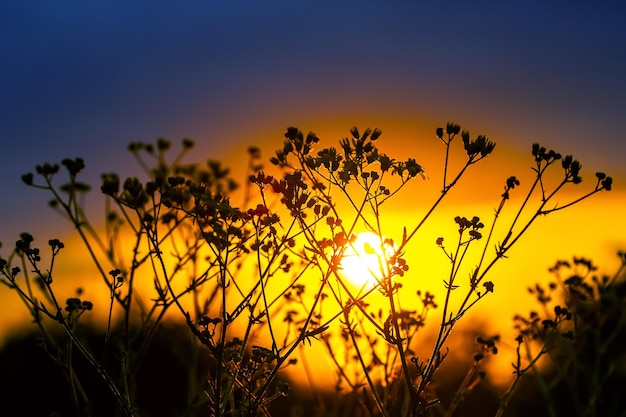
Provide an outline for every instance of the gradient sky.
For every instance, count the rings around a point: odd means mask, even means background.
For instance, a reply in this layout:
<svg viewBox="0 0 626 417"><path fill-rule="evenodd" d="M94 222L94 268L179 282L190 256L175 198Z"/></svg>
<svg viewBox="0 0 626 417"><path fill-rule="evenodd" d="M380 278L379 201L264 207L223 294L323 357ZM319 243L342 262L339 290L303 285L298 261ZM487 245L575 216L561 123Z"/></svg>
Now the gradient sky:
<svg viewBox="0 0 626 417"><path fill-rule="evenodd" d="M599 202L573 211L571 223L561 223L560 236L568 242L557 255L572 255L582 236L596 233L587 243L600 251L626 244L626 226L619 220L620 204L626 202L626 140L623 133L626 110L626 28L623 10L604 2L500 2L337 1L297 2L139 2L0 1L0 187L3 197L0 206L0 239L4 256L21 231L30 231L43 241L69 231L70 226L47 210L47 194L24 186L19 177L44 161L57 162L66 157L83 157L87 165L83 179L97 186L101 172L119 171L123 177L136 171L125 146L132 141L150 142L161 136L174 140L190 137L199 145L192 159L223 158L233 161L242 156L246 146L258 143L280 146L287 125L315 131L331 145L353 126L380 127L399 157L407 157L402 150L421 151L417 144L432 141L435 128L452 120L499 143L494 152L529 161L530 145L536 141L579 158L588 169L608 171L616 179L614 192ZM543 271L554 258L551 252L536 262L537 244L529 243L519 261ZM528 238L546 243L546 235L539 229ZM610 246L598 244L606 235ZM612 209L602 214L602 204Z"/></svg>
<svg viewBox="0 0 626 417"><path fill-rule="evenodd" d="M0 210L0 241L13 242L17 233L38 224L47 196L22 186L19 176L41 162L80 156L87 161L86 179L98 185L100 173L124 169L132 163L124 148L131 141L152 141L160 136L175 140L188 136L199 142L199 160L222 156L236 145L246 146L270 136L278 146L285 127L294 124L305 130L345 134L352 124L388 129L402 124L431 133L437 126L453 120L500 143L526 150L536 140L580 158L584 164L623 174L626 151L623 129L626 89L626 32L622 10L604 3L572 2L565 7L561 2L472 2L468 4L399 1L325 2L188 2L184 5L165 2L149 2L3 1L0 5L0 95L1 187L4 197Z"/></svg>

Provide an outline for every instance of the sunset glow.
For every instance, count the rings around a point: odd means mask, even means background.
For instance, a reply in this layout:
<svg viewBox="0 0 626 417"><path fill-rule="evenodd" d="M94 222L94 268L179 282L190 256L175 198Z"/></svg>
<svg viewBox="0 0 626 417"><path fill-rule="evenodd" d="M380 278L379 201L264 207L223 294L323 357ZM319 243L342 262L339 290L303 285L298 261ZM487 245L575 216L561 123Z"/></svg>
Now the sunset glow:
<svg viewBox="0 0 626 417"><path fill-rule="evenodd" d="M545 415L617 417L624 407L620 387L626 383L626 229L623 212L626 205L626 145L622 128L625 56L626 30L620 10L612 5L505 3L334 2L331 9L323 4L213 2L153 5L7 1L0 5L5 40L2 96L0 185L6 197L0 208L0 379L5 399L0 415L196 415L273 417L302 414L383 417Z"/></svg>
<svg viewBox="0 0 626 417"><path fill-rule="evenodd" d="M381 237L371 232L364 232L359 234L353 244L348 246L344 254L341 265L346 277L354 284L360 288L369 288L375 284L384 275L385 265L394 252L394 248L387 242L382 241Z"/></svg>

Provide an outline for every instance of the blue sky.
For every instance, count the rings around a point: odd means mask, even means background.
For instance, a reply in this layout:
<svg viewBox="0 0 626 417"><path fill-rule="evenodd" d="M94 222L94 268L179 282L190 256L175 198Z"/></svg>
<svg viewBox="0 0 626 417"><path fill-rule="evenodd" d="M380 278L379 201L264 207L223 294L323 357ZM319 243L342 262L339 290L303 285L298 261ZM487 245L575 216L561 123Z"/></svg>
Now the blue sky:
<svg viewBox="0 0 626 417"><path fill-rule="evenodd" d="M80 156L87 162L86 179L97 185L100 172L133 172L125 148L130 141L152 141L161 135L174 140L189 136L199 142L200 160L224 155L236 145L248 145L274 132L278 145L285 127L294 123L307 130L339 120L352 124L367 123L385 129L385 124L411 119L426 121L426 132L450 120L481 131L501 143L525 149L536 140L577 156L585 163L625 174L626 142L623 131L626 90L626 27L623 23L623 10L609 3L517 2L428 3L403 1L321 2L81 2L77 1L33 2L4 1L0 5L0 141L1 145L0 184L4 196L0 211L0 242L14 242L17 233L44 225L54 228L56 219L45 215L48 196L22 185L19 176L41 162Z"/></svg>

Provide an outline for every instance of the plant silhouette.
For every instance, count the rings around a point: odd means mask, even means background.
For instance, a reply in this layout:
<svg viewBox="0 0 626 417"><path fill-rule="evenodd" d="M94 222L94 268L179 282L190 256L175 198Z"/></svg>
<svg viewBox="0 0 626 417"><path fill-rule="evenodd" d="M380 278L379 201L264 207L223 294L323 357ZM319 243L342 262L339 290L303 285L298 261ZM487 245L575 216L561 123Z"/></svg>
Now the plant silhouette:
<svg viewBox="0 0 626 417"><path fill-rule="evenodd" d="M319 136L288 127L282 145L264 167L259 147L249 147L248 180L241 188L220 161L210 160L204 164L183 162L195 144L185 138L174 156L172 142L159 138L155 144L131 143L128 148L146 176L121 179L117 173L103 173L100 190L105 197L106 224L100 229L90 220L80 197L92 188L78 179L86 164L79 158L38 165L35 172L22 175L24 184L51 194L51 207L67 219L81 238L109 301L98 327L86 322L96 306L81 293L62 299L55 262L73 249L52 238L44 249L31 234L23 233L6 258L0 258L0 281L18 296L38 329L38 352L47 358L45 384L63 380L64 400L58 392L38 403L37 412L57 412L70 415L156 415L267 416L302 410L291 398L297 398L322 415L386 416L459 415L468 412L471 397L481 392L493 400L485 415L503 415L516 400L516 391L532 374L552 416L558 411L550 384L579 392L581 415L619 415L617 397L598 400L612 384L624 375L612 369L615 342L623 336L623 280L619 274L587 283L580 275L553 284L563 290L563 303L549 310L545 290L539 285L532 290L545 311L516 319L518 360L513 366L512 387L498 400L487 388L483 364L498 351L499 336L469 335L471 350L467 373L457 376L454 388L444 390L433 383L445 369L453 329L483 298L496 296L498 283L491 271L539 218L568 208L613 186L611 177L598 171L595 183L572 198L562 190L583 187L580 162L534 143L531 150L533 179L525 189L517 176L505 178L492 220L465 213L452 218L457 233L431 239L448 263L442 300L426 289L407 294L402 281L411 274L409 249L427 222L470 169L492 154L496 145L484 135L473 136L456 124L450 123L433 135L446 148L441 188L428 207L392 238L383 221L389 207L408 184L427 179L425 171L415 158L395 159L379 150L380 129L352 130L336 147L321 147ZM298 392L292 393L284 370L299 366L310 373L307 356L313 345L324 348L336 370L334 391L303 400ZM364 230L377 236L379 262L370 287L354 288L340 263L347 249L356 250L357 232ZM550 353L561 367L544 374L536 371L537 361ZM432 341L425 334L426 323L437 323ZM417 341L429 343L426 354L414 350ZM512 193L523 192L520 204L511 202ZM588 266L578 259L575 266Z"/></svg>

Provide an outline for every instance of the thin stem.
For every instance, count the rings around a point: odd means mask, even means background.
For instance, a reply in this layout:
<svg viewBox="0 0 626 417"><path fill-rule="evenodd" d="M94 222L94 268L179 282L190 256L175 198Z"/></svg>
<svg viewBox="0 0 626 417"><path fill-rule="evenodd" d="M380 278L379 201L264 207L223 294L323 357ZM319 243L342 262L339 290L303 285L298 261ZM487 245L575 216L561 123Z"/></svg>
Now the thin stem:
<svg viewBox="0 0 626 417"><path fill-rule="evenodd" d="M348 314L348 310L344 310L344 315L345 325L347 326L353 346L362 369L367 369L366 363L365 364L356 339L354 333L354 331L350 324L350 318ZM371 391L374 397L377 406L379 410L384 417L387 417L388 415L385 409L384 404L380 398L375 385L370 376L369 372L364 372L364 373ZM407 389L411 390L410 385Z"/></svg>

